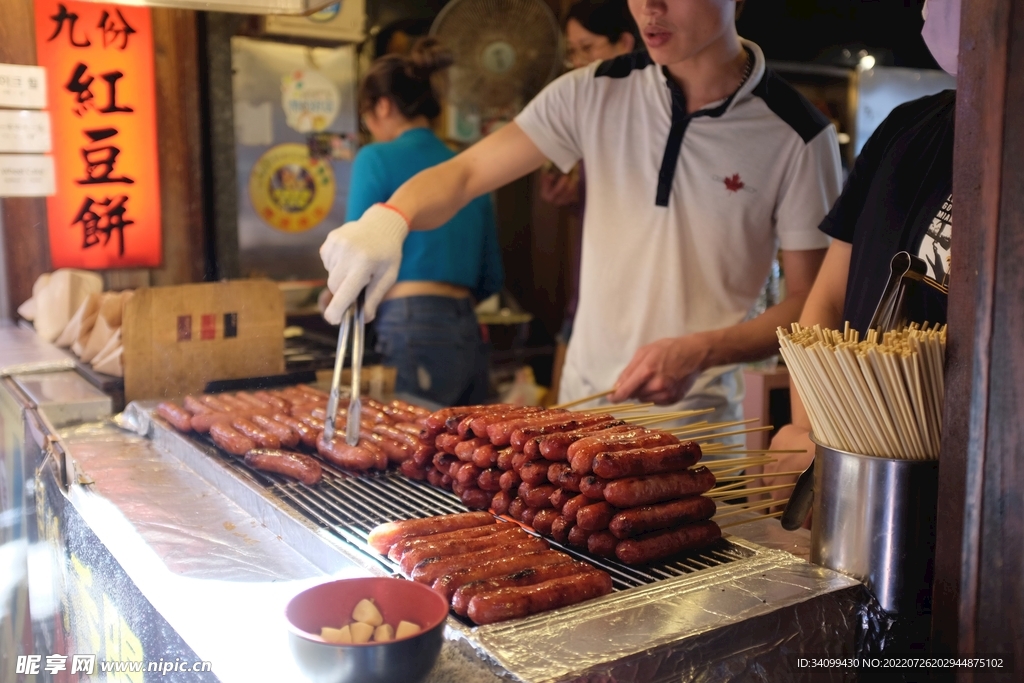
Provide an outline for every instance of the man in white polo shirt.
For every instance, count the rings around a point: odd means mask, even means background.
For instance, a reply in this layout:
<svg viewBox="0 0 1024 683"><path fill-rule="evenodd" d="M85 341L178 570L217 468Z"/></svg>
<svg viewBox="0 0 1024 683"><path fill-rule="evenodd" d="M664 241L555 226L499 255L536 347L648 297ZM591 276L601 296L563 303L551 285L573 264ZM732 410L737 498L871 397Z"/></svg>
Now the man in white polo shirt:
<svg viewBox="0 0 1024 683"><path fill-rule="evenodd" d="M582 158L589 169L579 303L559 400L571 400L615 387L612 401L633 397L666 405L717 407L715 418L728 419L738 412L743 388L734 364L771 355L777 348L774 328L795 321L821 262L828 240L816 228L840 192L841 175L835 130L817 110L767 68L759 47L738 37L734 23L735 0L629 0L648 51L569 72L548 86L508 125L450 161L414 176L385 204L372 207L359 219L332 232L320 250L335 297L324 315L334 323L365 286L368 317L396 277L403 239L409 229L430 229L443 223L470 200L535 170L549 158L566 172ZM787 300L748 320L779 247L786 276Z"/></svg>

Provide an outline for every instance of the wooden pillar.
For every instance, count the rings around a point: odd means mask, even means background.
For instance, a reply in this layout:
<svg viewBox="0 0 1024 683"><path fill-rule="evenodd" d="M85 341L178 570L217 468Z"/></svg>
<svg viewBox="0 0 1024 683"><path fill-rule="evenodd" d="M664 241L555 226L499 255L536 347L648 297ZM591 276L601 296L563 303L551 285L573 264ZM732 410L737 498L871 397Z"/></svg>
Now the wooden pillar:
<svg viewBox="0 0 1024 683"><path fill-rule="evenodd" d="M1024 121L1019 104L1024 101L1024 0L963 0L954 164L954 207L956 226L953 233L949 313L949 349L943 443L940 464L940 500L934 597L933 640L937 653L1012 655L1016 672L961 669L955 674L958 681L1018 681L1024 661L1024 422L1024 196Z"/></svg>
<svg viewBox="0 0 1024 683"><path fill-rule="evenodd" d="M3 213L2 221L9 307L12 314L20 304L31 296L31 288L37 277L50 269L47 235L47 223L46 202L44 198L0 198L0 209ZM0 18L0 63L8 63L32 65L36 64L36 56L34 20L34 8L32 0L5 0Z"/></svg>

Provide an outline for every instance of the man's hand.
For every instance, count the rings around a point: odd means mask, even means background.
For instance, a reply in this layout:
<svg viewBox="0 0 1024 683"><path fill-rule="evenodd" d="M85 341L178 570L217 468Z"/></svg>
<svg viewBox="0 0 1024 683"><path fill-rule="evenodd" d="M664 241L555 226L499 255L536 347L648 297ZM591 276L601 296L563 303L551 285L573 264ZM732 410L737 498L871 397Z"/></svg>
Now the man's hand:
<svg viewBox="0 0 1024 683"><path fill-rule="evenodd" d="M545 201L558 207L569 206L579 201L579 177L575 174L562 174L556 171L546 171L541 173L539 192L541 198Z"/></svg>
<svg viewBox="0 0 1024 683"><path fill-rule="evenodd" d="M711 352L705 335L694 334L682 337L662 339L640 348L616 382L615 390L609 399L613 402L621 402L631 398L666 406L679 401L692 386L705 367Z"/></svg>
<svg viewBox="0 0 1024 683"><path fill-rule="evenodd" d="M396 281L402 254L402 246L409 227L405 219L397 210L378 204L369 208L359 220L350 222L330 232L320 249L321 258L328 273L328 287L334 296L324 313L324 319L333 324L338 324L347 308L354 302L362 288L366 288L364 312L366 321L374 319L377 307L387 292Z"/></svg>
<svg viewBox="0 0 1024 683"><path fill-rule="evenodd" d="M793 484L799 475L774 476L778 472L802 472L810 465L814 457L815 447L810 438L810 432L806 429L793 424L789 424L782 427L775 435L770 444L769 449L794 450L804 451L799 453L785 453L775 454L776 462L764 465L762 483L769 486ZM772 499L779 500L788 499L793 489L780 489L770 492Z"/></svg>

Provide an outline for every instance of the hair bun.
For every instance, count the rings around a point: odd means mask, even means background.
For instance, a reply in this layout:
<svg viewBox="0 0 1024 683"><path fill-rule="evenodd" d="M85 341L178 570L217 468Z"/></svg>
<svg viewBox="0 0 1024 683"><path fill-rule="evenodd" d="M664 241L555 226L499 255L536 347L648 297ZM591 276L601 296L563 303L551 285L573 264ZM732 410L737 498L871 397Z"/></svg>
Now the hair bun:
<svg viewBox="0 0 1024 683"><path fill-rule="evenodd" d="M454 63L454 57L451 50L441 44L436 38L430 37L417 39L406 59L410 75L422 78L428 77L434 73L450 66Z"/></svg>

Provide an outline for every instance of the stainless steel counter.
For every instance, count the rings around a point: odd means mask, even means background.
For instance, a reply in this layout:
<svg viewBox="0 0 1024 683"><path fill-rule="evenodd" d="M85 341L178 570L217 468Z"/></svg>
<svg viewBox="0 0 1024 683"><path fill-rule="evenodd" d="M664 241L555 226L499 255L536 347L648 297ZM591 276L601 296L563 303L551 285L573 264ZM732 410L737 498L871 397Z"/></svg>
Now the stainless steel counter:
<svg viewBox="0 0 1024 683"><path fill-rule="evenodd" d="M119 589L142 595L119 607L123 622L154 622L153 634L170 630L176 638L139 637L173 645L139 646L146 660L167 656L173 648L211 663L219 681L299 680L286 643L283 606L298 591L329 578L388 573L389 569L284 505L276 495L244 479L217 454L149 419L145 406L132 406L122 424L135 427L141 434L122 429L105 419L76 424L65 418L76 413L59 407L60 397L45 393L54 403L40 429L54 431L56 445L42 443L37 491L48 487L48 500L68 504L67 517L76 517L110 555L92 566L92 577L125 574L129 585L109 584L100 603L116 603ZM510 623L473 628L454 618L449 619L444 650L429 682L518 680L532 683L570 681L761 680L767 670L772 680L801 680L792 657L799 652L850 654L855 648L856 615L864 594L857 581L806 563L808 534L783 532L776 521L762 519L729 528L733 542L746 553L743 560L621 591L586 604ZM74 377L27 377L17 390L33 404L39 402L40 386L65 387L70 403L82 401ZM71 465L60 469L51 454L64 450ZM65 490L59 477L73 477Z"/></svg>

